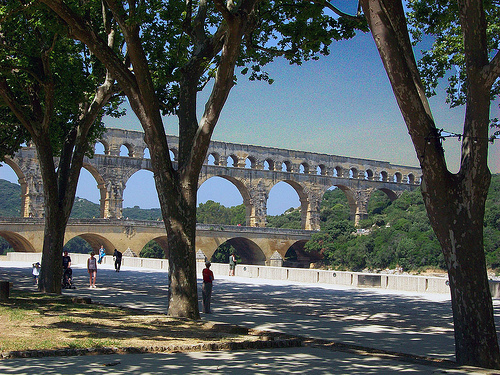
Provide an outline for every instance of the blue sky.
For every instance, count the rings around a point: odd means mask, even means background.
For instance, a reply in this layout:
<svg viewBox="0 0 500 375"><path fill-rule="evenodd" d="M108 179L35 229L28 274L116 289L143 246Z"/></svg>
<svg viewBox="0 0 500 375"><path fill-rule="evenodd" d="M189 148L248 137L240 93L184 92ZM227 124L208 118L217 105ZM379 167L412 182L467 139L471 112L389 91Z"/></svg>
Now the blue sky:
<svg viewBox="0 0 500 375"><path fill-rule="evenodd" d="M331 47L331 55L316 61L305 62L302 66L291 66L283 60L278 60L266 67L275 82L271 85L263 82L250 82L244 77L238 76L238 83L231 92L213 136L214 140L292 149L386 161L396 164L418 166L414 149L393 95L390 85L372 38L370 34L360 34L352 40L334 43ZM144 208L158 207L152 175L148 172L135 173L127 184L124 194L124 207L140 206ZM209 180L200 187L198 202L205 202L208 198L230 207L243 202L234 186L221 178ZM437 126L451 132L462 133L464 108L449 109L442 94L430 100ZM278 214L291 207L299 207L298 197L291 187L285 183L279 183L271 192L268 204L268 214ZM460 158L460 144L456 138L449 138L444 143L449 170L457 172ZM88 172L83 171L77 195L98 202L97 185ZM133 113L129 110L129 115L120 119L110 119L106 121L106 126L134 130L143 130ZM493 173L500 173L500 139L490 146L490 167ZM165 118L166 133L177 134L176 118ZM9 167L1 167L0 178L17 181ZM492 105L490 117L500 117L498 105ZM203 108L205 95L201 95L199 106Z"/></svg>

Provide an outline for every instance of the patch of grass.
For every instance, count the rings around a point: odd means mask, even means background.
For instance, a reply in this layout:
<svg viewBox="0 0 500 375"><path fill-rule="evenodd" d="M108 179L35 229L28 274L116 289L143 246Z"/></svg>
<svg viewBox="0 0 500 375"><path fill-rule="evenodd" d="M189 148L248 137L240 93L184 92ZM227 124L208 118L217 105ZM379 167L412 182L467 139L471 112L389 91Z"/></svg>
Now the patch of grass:
<svg viewBox="0 0 500 375"><path fill-rule="evenodd" d="M193 321L170 318L164 315L92 304L76 303L64 296L46 295L36 292L12 290L9 300L0 302L0 351L57 349L72 348L126 347L165 346L172 344L195 344L205 342L219 342L255 340L257 336L249 336L244 332L231 332L227 330L221 331L215 324L199 321Z"/></svg>

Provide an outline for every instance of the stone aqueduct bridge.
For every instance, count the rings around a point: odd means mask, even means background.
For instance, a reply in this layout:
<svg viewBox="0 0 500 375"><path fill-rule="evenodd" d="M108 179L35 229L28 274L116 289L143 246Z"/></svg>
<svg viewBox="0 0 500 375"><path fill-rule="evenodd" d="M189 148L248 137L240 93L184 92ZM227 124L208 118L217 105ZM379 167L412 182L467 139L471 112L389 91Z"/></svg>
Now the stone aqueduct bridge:
<svg viewBox="0 0 500 375"><path fill-rule="evenodd" d="M351 219L357 222L366 216L368 200L375 190L382 190L391 200L395 200L402 192L419 187L421 172L419 168L391 164L386 162L291 150L212 141L208 153L207 159L199 178L199 184L215 176L225 178L236 186L242 196L246 211L246 227L241 227L211 226L199 226L196 246L209 258L219 245L227 241L237 249L244 262L251 264L262 264L270 259L276 250L283 258L288 250L294 249L300 259L303 246L313 231L320 228L319 207L324 193L333 186L340 188L345 194L350 205ZM129 178L136 172L142 169L152 171L150 159L145 157L146 146L143 132L109 129L100 141L104 146L104 155L97 154L91 159L86 159L84 166L96 180L100 195L100 205L101 219L89 220L70 220L66 234L66 241L76 236L83 237L95 250L103 243L108 251L115 248L122 250L129 248L138 253L147 242L154 240L165 249L165 230L162 223L123 220L122 214L124 189ZM43 187L35 149L27 146L5 161L17 174L22 192L21 218L0 221L0 235L8 240L16 251L42 251L41 241L43 237ZM266 228L267 201L271 188L281 180L292 186L298 194L301 205L302 231L288 231ZM178 137L167 136L174 165L178 148ZM128 149L128 156L120 156L122 145Z"/></svg>
<svg viewBox="0 0 500 375"><path fill-rule="evenodd" d="M268 228L211 225L197 224L196 247L203 260L205 256L210 259L219 246L226 242L236 249L244 264L251 264L260 265L269 264L270 259L284 259L288 251L293 251L299 260L307 263L309 259L302 251L304 245L311 236L311 231L299 230L287 230ZM116 219L70 219L65 235L65 243L78 236L87 241L92 248L96 250L103 244L108 254L112 254L115 248L125 252L129 248L136 256L146 244L152 240L156 241L165 252L166 258L169 258L167 250L167 238L163 222ZM42 252L43 243L44 218L0 218L0 235L8 241L16 252ZM279 253L280 257L276 258L275 252Z"/></svg>
<svg viewBox="0 0 500 375"><path fill-rule="evenodd" d="M293 187L297 193L301 204L302 228L308 230L318 230L320 225L319 214L319 206L324 193L333 186L340 188L345 194L350 206L351 218L356 222L365 217L367 204L371 194L377 190L383 191L391 200L395 200L403 191L412 190L419 186L421 173L419 168L396 165L386 162L291 150L212 141L208 152L207 161L202 170L199 179L200 185L211 177L218 176L226 179L235 185L241 194L246 210L246 225L253 227L265 227L269 192L278 182L284 181ZM122 218L123 193L129 178L136 172L143 169L152 171L150 159L144 157L147 146L144 140L144 133L117 129L108 129L101 141L104 146L104 155L97 154L91 159L86 159L84 166L95 178L100 194L101 218ZM21 149L13 158L9 158L4 161L17 173L22 190L22 198L21 217L43 217L43 187L35 149L30 147ZM175 164L178 147L178 136L169 136L168 141ZM128 149L128 156L120 156L120 150L123 145Z"/></svg>

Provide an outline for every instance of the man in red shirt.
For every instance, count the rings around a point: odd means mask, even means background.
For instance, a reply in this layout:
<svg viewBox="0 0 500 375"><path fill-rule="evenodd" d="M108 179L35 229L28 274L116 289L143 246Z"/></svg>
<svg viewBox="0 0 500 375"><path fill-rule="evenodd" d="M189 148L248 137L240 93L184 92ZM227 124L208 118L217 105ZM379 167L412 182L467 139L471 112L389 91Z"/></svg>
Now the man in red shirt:
<svg viewBox="0 0 500 375"><path fill-rule="evenodd" d="M211 314L210 307L210 303L212 291L212 281L214 280L214 276L213 272L209 269L212 263L208 262L205 263L206 267L202 272L203 279L202 290L202 301L203 313Z"/></svg>

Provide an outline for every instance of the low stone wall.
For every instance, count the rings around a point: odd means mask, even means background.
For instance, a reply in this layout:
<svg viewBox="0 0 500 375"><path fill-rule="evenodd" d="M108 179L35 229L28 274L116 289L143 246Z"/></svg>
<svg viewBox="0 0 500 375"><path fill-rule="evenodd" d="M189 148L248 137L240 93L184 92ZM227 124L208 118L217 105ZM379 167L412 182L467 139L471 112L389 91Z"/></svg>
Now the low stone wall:
<svg viewBox="0 0 500 375"><path fill-rule="evenodd" d="M344 286L393 290L424 293L444 293L449 294L449 284L447 278L443 277L420 276L388 274L379 274L339 271L334 271L252 265L238 264L235 271L235 276L308 283L328 284ZM168 270L168 259L158 259L131 257L122 257L122 267L131 267L164 270ZM14 252L7 254L6 260L11 261L34 263L41 260L41 253L26 253ZM211 268L215 275L229 275L229 264L212 263ZM70 254L73 265L85 266L89 256L85 254ZM500 299L500 282L490 280L490 289L492 293L492 297ZM108 255L102 260L104 265L114 266L113 256ZM197 271L200 278L204 262L197 262Z"/></svg>

